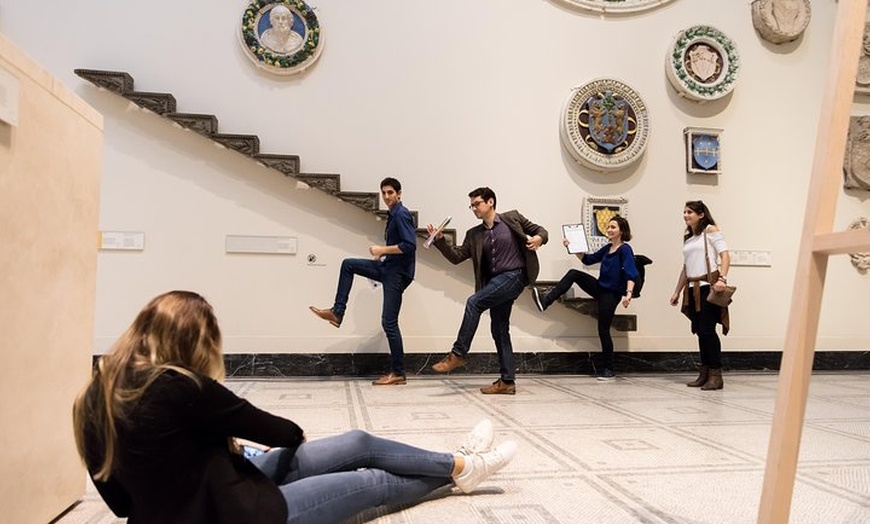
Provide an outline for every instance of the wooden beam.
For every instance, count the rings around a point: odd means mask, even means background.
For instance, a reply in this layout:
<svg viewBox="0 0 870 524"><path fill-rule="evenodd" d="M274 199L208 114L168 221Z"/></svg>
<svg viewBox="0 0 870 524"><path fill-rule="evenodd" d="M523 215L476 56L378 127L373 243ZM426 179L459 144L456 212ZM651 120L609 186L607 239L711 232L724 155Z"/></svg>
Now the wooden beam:
<svg viewBox="0 0 870 524"><path fill-rule="evenodd" d="M789 321L784 346L758 519L759 524L783 524L788 522L799 453L800 441L805 413L828 257L827 251L842 252L853 247L840 240L845 237L831 235L841 180L836 174L841 173L868 0L840 0L833 34L834 38L829 65L826 90L822 105L804 223L793 290ZM819 243L823 248L824 253L813 253Z"/></svg>
<svg viewBox="0 0 870 524"><path fill-rule="evenodd" d="M860 252L870 252L870 230L849 230L849 231L821 234L815 236L813 247L813 252L817 254L825 254L829 255L838 254L846 254Z"/></svg>

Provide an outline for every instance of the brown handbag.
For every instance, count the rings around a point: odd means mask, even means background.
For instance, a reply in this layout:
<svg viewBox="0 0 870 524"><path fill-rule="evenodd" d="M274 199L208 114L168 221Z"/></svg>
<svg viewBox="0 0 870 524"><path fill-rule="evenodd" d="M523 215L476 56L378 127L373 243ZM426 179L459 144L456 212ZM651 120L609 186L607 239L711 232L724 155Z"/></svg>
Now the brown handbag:
<svg viewBox="0 0 870 524"><path fill-rule="evenodd" d="M724 308L729 306L733 301L732 297L737 290L736 286L726 284L724 290L720 291L716 291L712 286L718 281L719 271L711 272L708 251L708 242L706 232L704 232L705 254L705 259L708 275L708 280L710 284L710 290L706 300L713 304Z"/></svg>

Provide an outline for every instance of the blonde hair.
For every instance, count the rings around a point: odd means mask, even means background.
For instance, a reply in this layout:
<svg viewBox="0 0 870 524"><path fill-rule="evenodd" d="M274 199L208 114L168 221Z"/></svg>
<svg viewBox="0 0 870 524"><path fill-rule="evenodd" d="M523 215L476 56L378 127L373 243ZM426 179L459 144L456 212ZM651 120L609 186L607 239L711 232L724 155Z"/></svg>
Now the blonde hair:
<svg viewBox="0 0 870 524"><path fill-rule="evenodd" d="M154 298L141 310L132 324L116 342L110 352L100 358L97 369L74 403L73 416L75 436L79 454L86 462L86 428L90 427L99 447L95 451L99 451L100 463L87 465L96 471L93 478L106 481L113 471L117 444L117 429L119 421L124 421L152 382L164 372L174 370L187 376L199 384L197 373L220 381L225 375L221 346L220 330L211 305L199 294L187 291L171 291Z"/></svg>

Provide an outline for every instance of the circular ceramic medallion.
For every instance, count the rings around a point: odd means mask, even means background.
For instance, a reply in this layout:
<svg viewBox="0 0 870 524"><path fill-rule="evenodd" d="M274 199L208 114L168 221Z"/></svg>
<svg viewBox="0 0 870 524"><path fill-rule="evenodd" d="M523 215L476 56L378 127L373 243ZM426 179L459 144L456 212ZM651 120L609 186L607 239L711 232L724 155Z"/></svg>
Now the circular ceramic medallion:
<svg viewBox="0 0 870 524"><path fill-rule="evenodd" d="M657 7L672 0L563 0L564 2L583 9L604 13L613 12L625 13L630 12L642 11Z"/></svg>
<svg viewBox="0 0 870 524"><path fill-rule="evenodd" d="M811 9L809 0L754 0L751 5L753 25L762 37L767 41L778 44L795 40L804 32L810 20Z"/></svg>
<svg viewBox="0 0 870 524"><path fill-rule="evenodd" d="M736 47L732 40L716 28L700 25L681 31L675 38L670 48L666 62L667 77L679 94L689 99L702 102L721 98L732 91L738 76L739 58Z"/></svg>
<svg viewBox="0 0 870 524"><path fill-rule="evenodd" d="M247 56L259 67L276 74L291 74L300 72L311 66L318 58L322 49L322 36L319 22L312 8L306 3L300 0L280 0L276 1L254 0L249 2L242 17L240 37Z"/></svg>
<svg viewBox="0 0 870 524"><path fill-rule="evenodd" d="M565 103L561 114L560 133L564 147L579 163L593 170L610 171L621 169L635 162L644 152L650 132L648 110L640 95L623 82L613 79L597 79L573 89Z"/></svg>

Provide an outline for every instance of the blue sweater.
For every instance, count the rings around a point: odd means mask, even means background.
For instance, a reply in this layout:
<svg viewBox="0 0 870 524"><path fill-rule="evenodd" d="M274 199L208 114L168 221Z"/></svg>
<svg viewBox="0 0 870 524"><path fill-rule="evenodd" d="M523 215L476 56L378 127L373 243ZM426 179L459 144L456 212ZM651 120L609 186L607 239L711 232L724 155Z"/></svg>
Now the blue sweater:
<svg viewBox="0 0 870 524"><path fill-rule="evenodd" d="M598 281L601 288L621 295L626 293L628 280L635 281L639 276L634 260L634 252L628 243L622 243L614 253L609 253L612 244L608 243L593 254L585 254L581 260L585 265L592 265L600 262L601 266Z"/></svg>

